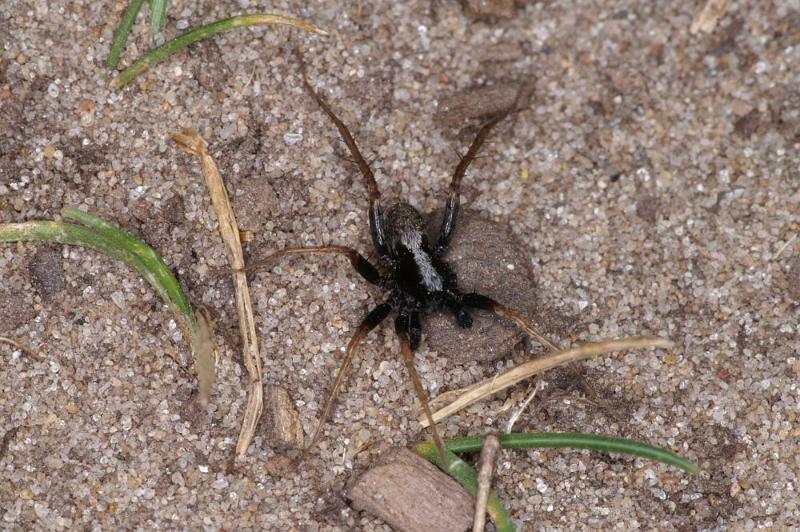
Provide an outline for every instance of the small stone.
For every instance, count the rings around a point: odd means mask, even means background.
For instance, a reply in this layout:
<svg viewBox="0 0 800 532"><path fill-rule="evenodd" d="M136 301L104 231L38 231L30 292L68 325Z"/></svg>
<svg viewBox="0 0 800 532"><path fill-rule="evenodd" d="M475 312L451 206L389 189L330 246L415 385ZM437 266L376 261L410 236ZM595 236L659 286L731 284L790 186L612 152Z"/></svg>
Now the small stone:
<svg viewBox="0 0 800 532"><path fill-rule="evenodd" d="M55 146L51 144L46 144L43 150L43 154L47 159L52 158L55 154L56 150Z"/></svg>

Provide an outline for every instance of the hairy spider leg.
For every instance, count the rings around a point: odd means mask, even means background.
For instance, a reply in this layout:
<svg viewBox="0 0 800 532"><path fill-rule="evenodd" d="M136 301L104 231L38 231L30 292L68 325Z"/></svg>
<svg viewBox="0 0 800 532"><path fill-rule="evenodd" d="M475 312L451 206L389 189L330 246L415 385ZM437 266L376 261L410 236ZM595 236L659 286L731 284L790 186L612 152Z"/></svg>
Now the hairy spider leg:
<svg viewBox="0 0 800 532"><path fill-rule="evenodd" d="M301 70L304 86L306 90L335 125L348 148L356 164L360 170L365 180L370 202L369 217L371 233L374 245L381 256L387 256L383 215L380 199L381 195L373 173L369 165L362 155L353 137L344 122L337 116L326 102L314 89L307 80L304 65L301 58Z"/></svg>
<svg viewBox="0 0 800 532"><path fill-rule="evenodd" d="M382 303L369 312L357 329L347 346L345 356L336 376L334 384L325 405L322 415L319 420L310 442L305 448L303 456L306 457L318 440L323 426L329 415L336 397L343 383L344 377L351 364L357 348L363 339L389 315L392 309L391 305L387 303Z"/></svg>
<svg viewBox="0 0 800 532"><path fill-rule="evenodd" d="M417 372L414 364L413 353L407 328L409 326L404 322L408 320L403 315L399 315L395 321L395 328L399 338L404 362L411 377L416 393L426 415L432 434L435 443L441 456L442 464L447 464L445 449L445 445L439 433L430 408L427 396Z"/></svg>
<svg viewBox="0 0 800 532"><path fill-rule="evenodd" d="M354 249L347 247L334 245L332 246L302 247L298 248L286 248L272 254L255 264L247 268L248 272L258 271L261 267L281 258L287 255L314 254L323 254L330 253L339 254L347 256L354 269L366 280L375 285L380 285L381 281L381 277L379 272L367 259Z"/></svg>
<svg viewBox="0 0 800 532"><path fill-rule="evenodd" d="M459 208L461 182L469 165L474 161L478 153L494 126L508 116L514 108L497 115L482 126L469 148L466 154L462 157L455 170L449 188L449 192L439 236L433 251L438 257L446 254L456 226Z"/></svg>
<svg viewBox="0 0 800 532"><path fill-rule="evenodd" d="M422 328L419 310L412 308L405 308L401 307L395 322L395 327L403 327L403 332L408 338L412 351L416 351L422 339ZM394 291L393 295L397 294Z"/></svg>
<svg viewBox="0 0 800 532"><path fill-rule="evenodd" d="M461 301L462 297L451 292L446 294L445 300L445 304L451 312L455 315L457 324L463 328L472 328L473 320L469 313L466 311L465 304Z"/></svg>
<svg viewBox="0 0 800 532"><path fill-rule="evenodd" d="M549 340L541 333L532 326L527 319L522 316L519 312L509 308L490 298L481 294L475 293L467 293L462 298L462 304L471 307L490 311L502 317L512 320L521 328L530 335L537 339L543 345L553 351L559 351L560 349L557 345Z"/></svg>

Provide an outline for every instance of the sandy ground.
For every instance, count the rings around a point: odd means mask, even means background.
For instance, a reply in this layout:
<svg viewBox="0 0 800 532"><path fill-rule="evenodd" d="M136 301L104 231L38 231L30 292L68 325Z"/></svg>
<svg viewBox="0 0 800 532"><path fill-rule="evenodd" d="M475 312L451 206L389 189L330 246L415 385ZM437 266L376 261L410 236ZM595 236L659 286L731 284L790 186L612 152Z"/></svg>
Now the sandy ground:
<svg viewBox="0 0 800 532"><path fill-rule="evenodd" d="M478 121L452 127L434 119L439 100L465 89L533 79L536 89L530 107L500 126L465 181L464 204L513 229L530 259L543 316L531 316L563 344L641 334L669 335L678 345L673 351L618 354L580 365L603 402L591 401L568 371L552 373L534 405L518 421L514 430L584 431L635 438L673 449L703 466L696 476L641 460L571 451L503 452L496 487L517 521L530 529L735 529L799 527L798 462L800 242L797 238L800 171L800 2L735 0L712 35L691 35L688 30L700 1L558 0L525 3L512 20L472 22L456 1L364 2L172 2L166 33L246 11L271 10L303 16L332 32L328 39L280 27L236 31L195 46L149 72L123 91L110 89L104 63L124 2L6 0L0 11L0 222L56 217L64 205L87 207L146 239L174 266L192 299L214 309L222 354L212 407L202 413L194 401L195 379L180 363L188 350L170 315L147 284L126 266L84 249L32 244L0 246L0 334L21 340L36 356L0 344L0 524L8 529L251 528L327 530L386 529L385 523L350 509L344 493L357 474L388 449L428 437L415 420L416 405L391 326L370 335L318 449L298 473L282 474L286 451L272 449L262 433L235 470L226 473L246 399L231 281L197 164L173 145L169 133L193 125L208 139L232 192L243 226L256 234L247 251L255 256L283 246L340 243L369 252L365 190L328 121L303 92L291 49L306 46L310 77L355 131L386 197L407 199L426 212L441 206L450 173ZM252 281L267 383L288 388L307 432L312 431L345 344L367 309L382 297L338 258L295 259ZM466 385L513 364L512 357L457 365L423 344L416 362L432 393ZM447 437L502 430L527 384L442 423ZM123 63L154 45L141 18Z"/></svg>

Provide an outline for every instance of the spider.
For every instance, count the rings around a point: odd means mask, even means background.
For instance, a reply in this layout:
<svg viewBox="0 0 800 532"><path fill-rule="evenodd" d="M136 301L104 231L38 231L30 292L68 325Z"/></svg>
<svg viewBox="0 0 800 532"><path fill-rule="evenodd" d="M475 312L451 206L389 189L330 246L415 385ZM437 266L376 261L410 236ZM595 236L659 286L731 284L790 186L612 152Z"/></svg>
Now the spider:
<svg viewBox="0 0 800 532"><path fill-rule="evenodd" d="M384 301L371 309L357 328L347 346L344 359L338 371L331 391L310 442L306 447L304 455L316 444L359 345L371 331L384 321L392 312L396 313L394 327L399 338L403 359L430 426L434 441L445 463L445 447L436 427L423 386L414 366L413 353L419 346L422 336L422 316L443 309L450 311L461 328L471 328L473 320L467 309L484 309L511 320L550 349L557 350L556 346L543 337L521 314L484 295L459 291L456 274L444 259L455 231L458 219L461 182L467 170L494 127L518 108L517 104L496 115L483 124L467 151L460 160L453 174L439 234L435 242L429 240L422 215L410 203L399 201L385 206L369 163L365 160L348 128L308 81L301 60L301 72L305 89L336 127L364 179L369 197L369 223L372 242L379 258L378 264L374 265L355 249L338 245L288 248L279 251L264 259L268 263L287 255L318 254L338 254L346 256L358 274L368 282L382 289L385 294Z"/></svg>

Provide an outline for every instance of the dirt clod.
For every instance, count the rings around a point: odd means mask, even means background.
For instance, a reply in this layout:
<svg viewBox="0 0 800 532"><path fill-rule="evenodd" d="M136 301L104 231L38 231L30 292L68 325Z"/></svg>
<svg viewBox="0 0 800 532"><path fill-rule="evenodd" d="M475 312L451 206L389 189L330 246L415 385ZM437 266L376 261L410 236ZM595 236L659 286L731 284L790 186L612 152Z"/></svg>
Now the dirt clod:
<svg viewBox="0 0 800 532"><path fill-rule="evenodd" d="M484 117L503 111L515 105L517 97L521 90L533 90L528 84L522 85L515 83L504 83L487 87L473 88L444 97L439 100L438 110L434 119L446 127L452 127L463 125L468 119Z"/></svg>
<svg viewBox="0 0 800 532"><path fill-rule="evenodd" d="M400 449L388 455L386 459L362 475L349 490L354 508L376 515L398 531L461 531L469 529L472 524L473 499L458 483L424 459L407 449Z"/></svg>
<svg viewBox="0 0 800 532"><path fill-rule="evenodd" d="M19 289L11 288L4 286L0 286L0 334L9 334L21 326L29 322L34 318L36 314L30 301L26 301L26 293ZM12 281L9 279L9 285L13 286Z"/></svg>
<svg viewBox="0 0 800 532"><path fill-rule="evenodd" d="M513 18L516 13L516 8L514 0L464 0L462 3L468 16L474 20L480 20L496 18Z"/></svg>
<svg viewBox="0 0 800 532"><path fill-rule="evenodd" d="M35 254L28 266L31 277L31 281L38 294L46 301L52 301L58 293L64 289L65 285L63 266L60 247L42 246Z"/></svg>

